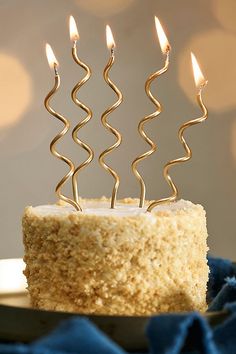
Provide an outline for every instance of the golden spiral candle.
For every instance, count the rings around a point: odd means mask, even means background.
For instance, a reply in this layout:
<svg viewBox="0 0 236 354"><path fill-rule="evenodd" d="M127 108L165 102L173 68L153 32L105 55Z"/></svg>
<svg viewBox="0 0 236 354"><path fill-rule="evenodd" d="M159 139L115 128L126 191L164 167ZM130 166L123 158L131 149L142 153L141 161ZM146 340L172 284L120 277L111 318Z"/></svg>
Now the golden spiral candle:
<svg viewBox="0 0 236 354"><path fill-rule="evenodd" d="M77 210L81 210L80 206L73 200L67 197L61 193L61 189L63 186L73 174L75 169L73 164L71 160L64 156L59 153L56 149L56 144L68 131L70 126L68 120L60 114L56 112L52 107L51 109L50 103L51 99L58 90L60 86L60 77L58 71L58 63L52 50L51 46L48 43L46 46L46 53L50 67L54 69L55 75L55 82L54 86L50 92L49 92L44 101L45 107L49 113L59 120L65 125L63 130L53 139L50 145L50 150L53 155L58 158L64 162L69 166L70 170L61 180L57 185L55 191L59 199L64 201L70 204Z"/></svg>
<svg viewBox="0 0 236 354"><path fill-rule="evenodd" d="M167 182L171 188L173 192L171 196L166 198L161 199L153 202L148 206L147 211L150 212L158 205L176 201L178 195L178 191L177 187L173 181L169 174L169 169L173 166L190 160L192 156L192 152L184 137L184 132L187 128L205 121L208 117L208 113L207 109L202 100L202 89L206 86L207 82L204 77L196 60L195 56L191 53L193 69L195 82L198 89L197 96L197 101L203 113L203 115L197 119L191 120L183 124L180 128L178 132L179 139L184 148L186 152L185 156L171 161L166 164L164 168L164 176Z"/></svg>
<svg viewBox="0 0 236 354"><path fill-rule="evenodd" d="M111 174L115 181L112 193L111 202L111 208L115 208L115 204L117 196L117 192L119 187L120 181L119 175L109 166L104 162L104 158L121 144L122 138L120 133L106 121L109 114L115 110L121 103L123 99L122 94L112 81L111 81L109 77L109 73L114 63L115 58L114 53L115 44L111 30L109 26L107 26L106 29L107 45L110 50L110 57L108 62L104 70L104 79L106 82L112 89L116 94L118 96L118 100L109 108L102 114L101 119L103 126L109 131L114 134L117 140L112 146L108 148L100 154L99 158L99 162L101 166Z"/></svg>
<svg viewBox="0 0 236 354"><path fill-rule="evenodd" d="M145 124L155 118L160 114L162 110L161 105L157 99L153 96L151 92L150 87L153 81L159 76L166 72L169 66L169 60L170 46L166 36L160 23L157 17L155 17L155 21L156 29L159 40L163 54L166 55L166 58L164 67L156 72L149 76L145 84L145 88L146 94L152 102L157 108L155 112L149 115L144 117L139 123L138 128L139 133L148 144L150 145L151 149L139 156L133 161L132 166L132 170L140 184L140 198L139 207L142 208L144 204L145 200L146 192L146 188L144 180L137 168L138 163L154 153L157 149L157 145L148 137L144 130Z"/></svg>
<svg viewBox="0 0 236 354"><path fill-rule="evenodd" d="M75 85L71 93L71 96L74 103L87 113L87 116L80 122L76 125L72 132L73 140L85 150L86 150L89 155L87 159L76 168L72 176L72 184L73 188L74 200L79 204L79 198L77 177L78 173L88 165L93 159L94 153L90 146L79 139L77 135L79 130L85 125L89 122L92 117L92 112L89 107L88 107L80 101L78 100L77 95L78 90L88 81L91 76L91 70L88 65L87 65L78 58L76 46L79 36L76 24L74 18L70 15L70 37L73 43L72 52L72 56L75 62L86 71L86 74L82 80Z"/></svg>

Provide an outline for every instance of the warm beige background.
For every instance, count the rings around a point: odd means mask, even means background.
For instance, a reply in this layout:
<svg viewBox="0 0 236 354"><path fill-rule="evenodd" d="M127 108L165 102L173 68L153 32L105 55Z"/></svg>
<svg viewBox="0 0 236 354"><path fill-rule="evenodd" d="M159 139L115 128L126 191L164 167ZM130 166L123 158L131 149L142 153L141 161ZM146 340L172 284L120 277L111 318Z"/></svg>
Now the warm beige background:
<svg viewBox="0 0 236 354"><path fill-rule="evenodd" d="M154 25L154 15L158 15L165 27L172 46L171 65L169 71L153 84L153 93L162 101L164 112L146 128L158 144L160 150L142 164L143 171L148 188L148 198L159 198L168 195L170 191L162 176L162 166L169 159L181 156L183 152L176 134L180 124L199 115L199 110L194 101L195 91L190 63L190 50L194 51L209 82L204 95L210 113L208 122L188 130L187 137L193 150L193 158L191 162L173 169L172 174L181 191L181 197L203 204L207 210L210 248L213 254L236 259L235 249L236 239L235 231L236 163L236 0L181 0L177 1L155 0L53 0L43 1L29 0L7 0L0 4L0 152L1 175L0 180L0 210L1 238L0 257L21 256L23 252L20 225L22 212L26 205L34 205L53 202L55 198L53 191L56 183L66 171L64 164L51 156L49 152L49 143L62 126L46 112L43 106L44 97L53 84L53 75L49 68L45 57L44 48L46 40L52 45L61 65L62 86L54 101L56 109L70 118L73 125L82 117L82 112L74 106L70 99L70 90L83 73L73 62L70 55L70 43L68 33L68 16L73 13L77 21L80 33L79 56L92 66L93 77L81 91L81 99L90 105L94 113L94 120L81 131L81 137L92 145L96 152L96 158L91 166L81 174L79 183L81 194L88 197L110 195L113 180L97 164L98 154L113 142L113 138L100 126L100 115L114 100L113 92L103 83L102 72L108 57L105 41L105 23L111 24L117 45L116 63L112 72L112 78L124 94L124 104L111 116L111 122L123 133L123 145L110 157L110 162L120 174L122 182L118 196L138 196L139 190L137 183L131 172L130 164L134 157L147 150L147 146L137 134L137 125L140 119L155 109L144 94L144 83L148 75L163 66L163 59L156 37ZM60 150L77 161L81 161L86 155L67 138L60 146Z"/></svg>

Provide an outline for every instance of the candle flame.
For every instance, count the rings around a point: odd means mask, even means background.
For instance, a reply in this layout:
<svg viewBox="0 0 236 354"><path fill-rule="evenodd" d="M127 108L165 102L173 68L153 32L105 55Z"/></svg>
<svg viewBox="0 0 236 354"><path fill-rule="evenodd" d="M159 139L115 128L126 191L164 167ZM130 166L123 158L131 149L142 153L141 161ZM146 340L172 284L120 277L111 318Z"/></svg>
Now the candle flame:
<svg viewBox="0 0 236 354"><path fill-rule="evenodd" d="M166 54L170 49L171 48L168 40L161 24L156 15L155 17L155 24L158 37L163 54Z"/></svg>
<svg viewBox="0 0 236 354"><path fill-rule="evenodd" d="M46 47L46 54L49 65L53 70L56 64L57 67L58 66L58 62L50 45L47 42Z"/></svg>
<svg viewBox="0 0 236 354"><path fill-rule="evenodd" d="M77 41L79 39L79 35L77 27L75 20L73 16L70 16L69 20L69 24L70 36L71 41Z"/></svg>
<svg viewBox="0 0 236 354"><path fill-rule="evenodd" d="M107 45L108 49L111 49L115 47L115 43L111 29L109 25L106 25L106 37Z"/></svg>
<svg viewBox="0 0 236 354"><path fill-rule="evenodd" d="M193 71L194 76L195 84L197 88L200 88L205 85L207 81L206 80L203 75L198 63L194 54L191 51L191 56Z"/></svg>

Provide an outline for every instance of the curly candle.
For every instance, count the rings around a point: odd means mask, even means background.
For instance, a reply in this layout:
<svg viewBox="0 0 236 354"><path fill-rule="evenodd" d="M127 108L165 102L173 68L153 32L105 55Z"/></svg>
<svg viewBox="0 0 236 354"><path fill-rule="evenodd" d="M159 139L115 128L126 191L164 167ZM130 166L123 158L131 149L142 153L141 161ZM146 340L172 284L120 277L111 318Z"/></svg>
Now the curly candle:
<svg viewBox="0 0 236 354"><path fill-rule="evenodd" d="M50 45L46 43L46 53L49 65L53 69L55 74L55 81L54 86L50 92L49 92L44 101L45 107L49 113L59 120L64 124L64 129L54 138L50 144L50 150L53 155L58 158L64 162L69 166L70 170L61 180L57 185L55 191L59 199L64 201L70 204L77 210L81 210L80 206L73 200L67 197L61 193L61 189L63 186L73 174L75 169L73 164L71 160L64 156L59 153L56 149L56 143L68 132L70 125L68 120L60 114L55 111L50 105L50 100L58 90L60 86L60 77L58 71L58 63Z"/></svg>
<svg viewBox="0 0 236 354"><path fill-rule="evenodd" d="M72 136L74 141L79 145L86 151L87 151L88 155L87 159L78 166L74 171L72 177L72 184L73 188L74 200L79 204L79 197L77 177L79 172L83 169L92 161L94 157L94 153L90 146L79 139L77 135L79 130L85 125L89 122L92 117L92 113L91 109L81 102L77 97L77 93L80 88L90 79L91 75L91 69L85 63L80 60L77 54L77 40L79 39L79 35L76 23L73 16L70 16L70 38L73 44L72 49L72 56L76 64L77 64L87 72L83 79L76 84L73 89L71 93L71 97L74 103L79 107L86 112L87 116L80 122L76 125L72 132Z"/></svg>
<svg viewBox="0 0 236 354"><path fill-rule="evenodd" d="M119 175L110 167L104 162L104 157L115 149L120 146L122 139L121 134L113 127L107 122L107 118L109 114L115 110L121 103L123 99L122 93L120 91L110 79L109 77L109 73L114 63L115 57L114 53L115 45L114 39L111 30L107 24L106 28L106 32L107 46L110 51L110 57L108 62L104 70L103 76L106 82L112 89L118 97L117 101L109 108L102 114L101 119L103 126L109 131L114 134L117 140L112 146L108 148L100 154L99 158L99 162L101 166L111 174L115 181L112 193L111 202L111 208L114 209L117 196L117 192L119 187L120 181Z"/></svg>
<svg viewBox="0 0 236 354"><path fill-rule="evenodd" d="M153 202L148 206L147 211L151 212L150 211L158 205L162 204L176 201L178 195L178 191L177 187L173 181L169 174L169 169L174 165L182 163L190 160L192 156L192 152L184 137L184 132L187 128L205 121L208 117L208 113L207 109L202 100L202 89L207 85L207 81L204 77L193 53L191 53L192 64L195 83L197 88L197 101L203 113L201 117L189 121L183 124L179 129L178 133L179 139L184 148L186 152L185 156L168 162L164 167L164 176L167 182L171 188L173 192L170 197L161 199Z"/></svg>
<svg viewBox="0 0 236 354"><path fill-rule="evenodd" d="M169 66L169 60L170 46L166 36L160 23L157 17L155 17L155 21L156 29L160 44L162 52L166 57L164 67L156 72L149 76L145 84L145 90L147 95L152 102L157 108L155 112L149 115L144 117L140 122L138 126L138 130L140 134L146 142L150 145L151 149L139 156L133 161L132 165L132 169L135 176L139 182L141 191L140 192L140 198L139 207L142 208L144 204L145 200L146 192L146 188L144 180L137 168L138 163L154 153L157 149L157 145L148 137L144 130L144 125L151 120L156 117L161 113L162 109L161 105L157 99L153 96L151 92L150 87L152 83L157 77L166 72Z"/></svg>

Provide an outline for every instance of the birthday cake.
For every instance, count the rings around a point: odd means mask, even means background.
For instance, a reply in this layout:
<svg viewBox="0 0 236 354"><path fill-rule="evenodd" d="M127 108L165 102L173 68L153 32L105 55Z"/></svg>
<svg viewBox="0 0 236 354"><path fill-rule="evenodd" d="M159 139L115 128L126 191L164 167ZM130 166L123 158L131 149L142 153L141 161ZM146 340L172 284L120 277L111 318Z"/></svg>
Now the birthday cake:
<svg viewBox="0 0 236 354"><path fill-rule="evenodd" d="M23 218L23 228L26 268L25 272L32 304L36 308L92 314L127 315L146 315L170 311L206 310L206 291L208 276L207 255L207 235L205 211L202 206L183 200L156 207L152 213L146 212L146 208L138 208L137 200L128 198L117 202L116 209L109 209L109 199L103 198L96 200L81 200L83 212L75 211L70 205L46 205L26 208Z"/></svg>
<svg viewBox="0 0 236 354"><path fill-rule="evenodd" d="M72 43L72 55L75 62L86 71L85 77L75 85L72 91L72 101L87 113L86 117L75 126L72 132L73 141L88 153L87 159L76 167L71 160L56 150L56 144L69 130L70 122L51 107L50 102L60 86L60 77L58 69L58 62L49 44L45 45L49 65L54 71L54 86L45 99L45 106L48 112L64 124L62 131L55 136L49 146L53 155L66 163L70 169L57 185L55 191L59 200L68 203L63 203L26 208L23 218L23 230L26 268L25 273L28 283L28 288L33 306L42 309L75 312L84 314L135 315L146 315L170 311L206 311L206 290L208 278L207 253L207 233L205 212L202 206L178 199L178 189L169 174L169 167L188 161L193 154L183 135L186 128L207 120L207 110L202 100L201 92L207 83L192 53L192 60L196 84L198 103L204 115L185 123L180 127L178 134L181 143L186 153L184 157L172 160L164 166L164 176L173 192L171 196L151 203L145 201L145 183L137 168L138 163L155 152L156 144L145 134L144 125L161 113L161 106L151 93L150 86L153 80L168 70L169 64L170 45L157 18L155 18L157 32L163 53L166 57L164 67L148 77L145 86L146 94L156 106L156 111L141 120L138 127L140 135L150 145L151 149L137 157L132 164L132 170L140 185L140 200L130 199L116 201L120 179L115 170L106 164L106 156L120 146L122 139L121 134L107 122L108 116L121 104L123 97L122 93L110 79L109 74L115 60L115 43L110 27L106 25L107 44L110 54L108 62L103 72L104 80L113 90L117 96L117 101L103 112L101 119L102 125L115 136L116 142L99 154L99 164L115 179L111 200L105 198L79 200L77 174L93 160L94 153L91 147L80 140L77 133L92 118L92 111L77 99L78 89L91 77L91 69L77 57L76 43L79 37L75 21L71 16L70 21L70 31ZM62 194L62 186L72 178L73 200Z"/></svg>

